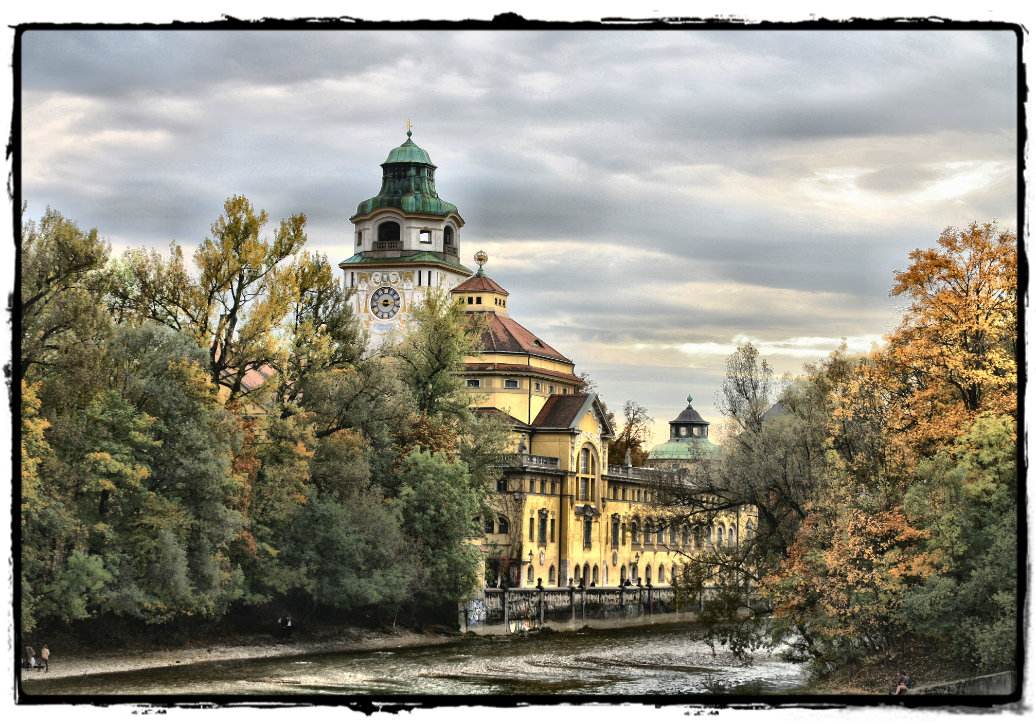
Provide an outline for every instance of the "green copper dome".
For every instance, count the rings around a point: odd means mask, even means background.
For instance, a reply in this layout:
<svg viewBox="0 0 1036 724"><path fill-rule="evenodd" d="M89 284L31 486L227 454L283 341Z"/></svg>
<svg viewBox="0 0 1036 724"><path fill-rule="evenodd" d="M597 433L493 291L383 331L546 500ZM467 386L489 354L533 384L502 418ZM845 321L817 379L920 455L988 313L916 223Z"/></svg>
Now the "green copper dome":
<svg viewBox="0 0 1036 724"><path fill-rule="evenodd" d="M707 439L688 438L690 439L673 440L654 446L648 455L646 460L661 460L694 459L703 454L707 457L718 455L720 448Z"/></svg>
<svg viewBox="0 0 1036 724"><path fill-rule="evenodd" d="M403 144L391 150L385 162L381 165L383 169L382 187L378 195L359 203L354 218L366 215L380 208L395 208L407 213L444 217L450 214L458 214L456 206L439 198L435 188L434 176L436 167L432 162L427 152L415 144L411 138L412 132L408 130L407 139Z"/></svg>
<svg viewBox="0 0 1036 724"><path fill-rule="evenodd" d="M692 406L692 397L688 395L686 408L674 419L670 421L670 439L665 443L655 446L647 456L647 460L671 460L692 459L703 453L707 456L717 455L721 448L708 440L708 424Z"/></svg>
<svg viewBox="0 0 1036 724"><path fill-rule="evenodd" d="M408 138L403 144L391 150L385 162L386 164L399 163L418 163L427 165L436 168L432 163L429 156L426 151L415 144L411 138L411 132L408 130Z"/></svg>

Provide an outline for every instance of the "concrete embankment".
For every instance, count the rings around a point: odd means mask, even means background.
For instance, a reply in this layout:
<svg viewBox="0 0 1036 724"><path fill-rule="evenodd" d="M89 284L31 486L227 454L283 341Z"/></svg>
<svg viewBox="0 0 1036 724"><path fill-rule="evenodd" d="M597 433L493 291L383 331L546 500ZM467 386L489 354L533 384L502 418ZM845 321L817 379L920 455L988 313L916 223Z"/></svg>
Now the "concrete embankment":
<svg viewBox="0 0 1036 724"><path fill-rule="evenodd" d="M1017 679L1016 672L1010 671L954 681L935 683L917 687L906 692L909 695L941 695L992 696L1010 695L1015 692Z"/></svg>

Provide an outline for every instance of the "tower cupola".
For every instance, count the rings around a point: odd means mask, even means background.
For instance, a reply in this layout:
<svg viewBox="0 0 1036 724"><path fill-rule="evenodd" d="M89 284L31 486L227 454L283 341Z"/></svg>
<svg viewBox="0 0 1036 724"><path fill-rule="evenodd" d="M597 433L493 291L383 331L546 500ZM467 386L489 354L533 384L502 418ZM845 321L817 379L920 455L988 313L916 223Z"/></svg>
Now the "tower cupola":
<svg viewBox="0 0 1036 724"><path fill-rule="evenodd" d="M412 131L408 129L406 142L390 151L385 162L381 164L383 171L382 185L379 194L358 204L354 218L368 215L379 209L386 208L397 209L409 214L418 214L444 217L450 214L457 214L457 207L439 197L435 188L435 167L426 151L412 141Z"/></svg>

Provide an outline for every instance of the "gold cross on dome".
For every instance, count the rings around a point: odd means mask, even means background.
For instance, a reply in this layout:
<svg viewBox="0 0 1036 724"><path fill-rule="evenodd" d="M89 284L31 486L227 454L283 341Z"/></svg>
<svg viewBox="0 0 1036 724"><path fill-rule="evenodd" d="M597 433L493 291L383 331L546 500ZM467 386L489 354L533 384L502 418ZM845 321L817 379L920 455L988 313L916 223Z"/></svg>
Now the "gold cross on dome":
<svg viewBox="0 0 1036 724"><path fill-rule="evenodd" d="M412 128L412 125L410 120L408 118L407 125L407 129L409 132Z"/></svg>

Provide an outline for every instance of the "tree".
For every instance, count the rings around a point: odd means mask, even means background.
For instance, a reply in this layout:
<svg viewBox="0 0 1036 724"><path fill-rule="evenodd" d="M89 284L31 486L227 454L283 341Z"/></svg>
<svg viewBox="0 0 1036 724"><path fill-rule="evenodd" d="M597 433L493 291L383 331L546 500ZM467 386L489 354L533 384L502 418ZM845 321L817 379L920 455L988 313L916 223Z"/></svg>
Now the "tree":
<svg viewBox="0 0 1036 724"><path fill-rule="evenodd" d="M297 401L301 399L309 376L337 372L352 372L363 356L366 341L349 303L351 292L342 286L324 255L303 251L286 272L286 282L290 296L290 302L284 325L284 335L288 343L287 354L280 372L281 385L276 394L276 400Z"/></svg>
<svg viewBox="0 0 1036 724"><path fill-rule="evenodd" d="M449 604L460 600L477 587L481 552L468 540L480 534L477 523L483 501L481 492L470 480L466 464L461 461L451 461L443 454L416 450L403 459L399 472L399 494L390 504L401 522L406 536L420 561L419 589L428 603Z"/></svg>
<svg viewBox="0 0 1036 724"><path fill-rule="evenodd" d="M1017 618L1017 487L1015 422L1011 418L984 412L947 448L917 463L916 482L906 494L905 507L917 525L931 531L926 547L936 561L936 573L904 596L904 619L918 634L947 645L953 655L974 663L979 671L989 672L1011 668L1016 664Z"/></svg>
<svg viewBox="0 0 1036 724"><path fill-rule="evenodd" d="M463 371L464 359L478 348L481 332L476 315L465 315L463 302L459 299L451 300L446 293L436 289L431 291L412 310L412 320L406 335L391 355L398 376L411 394L417 412L432 420L448 421L470 415L469 405L472 399L459 375Z"/></svg>
<svg viewBox="0 0 1036 724"><path fill-rule="evenodd" d="M208 372L213 383L225 388L228 400L235 400L253 390L243 382L249 373L286 369L288 354L281 341L281 325L295 305L295 321L310 334L308 351L316 353L315 341L321 336L320 348L333 347L334 336L347 334L340 323L342 301L328 289L325 260L307 256L296 267L295 256L305 243L305 215L300 213L282 220L271 241L262 236L269 217L264 209L257 212L245 196L233 196L225 201L223 213L211 226L211 236L199 245L192 259L198 271L194 279L185 271L181 248L173 241L168 262L154 252L130 250L114 273L117 280L108 306L124 318L153 320L189 334L209 353Z"/></svg>
<svg viewBox="0 0 1036 724"><path fill-rule="evenodd" d="M25 492L26 518L23 528L23 568L31 572L25 583L39 618L67 618L73 610L86 617L104 611L157 623L182 615L215 616L239 595L240 575L230 557L230 543L241 529L242 519L235 509L242 491L230 465L236 430L206 376L204 351L180 333L152 324L136 327L116 327L95 361L102 383L86 406L51 416L48 456L38 455L37 477Z"/></svg>
<svg viewBox="0 0 1036 724"><path fill-rule="evenodd" d="M648 452L645 448L650 432L650 426L653 420L647 413L647 408L632 400L627 400L623 407L623 426L619 434L614 440L609 442L609 451L608 455L613 464L621 464L628 452L631 458L631 464L638 467L643 466Z"/></svg>
<svg viewBox="0 0 1036 724"><path fill-rule="evenodd" d="M889 339L888 359L891 378L900 381L897 389L899 426L932 448L955 438L961 422L984 410L1011 415L1016 415L1017 375L1017 239L1013 231L999 230L994 222L981 225L975 222L965 229L947 228L938 239L938 248L911 251L912 264L904 271L896 271L891 296L907 295L912 303L900 326Z"/></svg>
<svg viewBox="0 0 1036 724"><path fill-rule="evenodd" d="M700 546L688 557L675 587L684 600L699 600L703 585L710 585L710 595L702 599L702 615L708 641L722 643L743 659L760 646L770 645L783 634L782 623L764 624L740 616L751 592L758 592L764 580L776 573L787 558L825 480L831 421L834 409L833 391L846 383L851 366L840 349L821 363L808 366L805 376L787 383L777 400L771 399L775 385L770 367L751 344L742 345L728 360L722 408L733 424L735 434L719 459L700 454L689 462L689 469L663 487L662 501L680 512L669 525L687 526L697 539L706 539L720 517L754 521L753 534L740 536L736 546ZM808 637L809 631L799 630L800 635Z"/></svg>
<svg viewBox="0 0 1036 724"><path fill-rule="evenodd" d="M47 383L37 391L46 406L70 405L82 400L82 388L92 389L91 374L97 370L93 360L108 333L109 320L102 303L108 279L103 270L110 251L108 243L99 236L96 228L84 233L76 223L49 208L38 222L24 218L24 206L20 248L20 377L29 381L44 379Z"/></svg>

